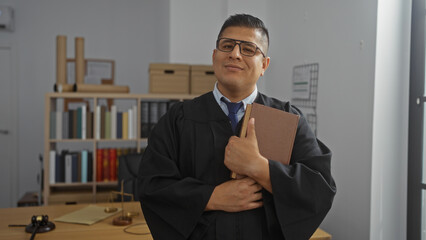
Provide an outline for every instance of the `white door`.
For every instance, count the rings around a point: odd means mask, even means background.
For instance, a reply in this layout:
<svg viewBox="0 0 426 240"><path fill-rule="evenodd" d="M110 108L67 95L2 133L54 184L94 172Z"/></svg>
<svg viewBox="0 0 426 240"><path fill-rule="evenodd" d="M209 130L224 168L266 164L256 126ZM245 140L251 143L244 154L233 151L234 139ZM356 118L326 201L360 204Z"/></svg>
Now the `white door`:
<svg viewBox="0 0 426 240"><path fill-rule="evenodd" d="M15 112L17 104L16 103L16 96L14 96L14 84L12 81L12 54L11 47L0 44L0 192L0 208L11 207L16 207L17 177L17 162L15 148L16 150L16 140L17 132L15 131L16 121Z"/></svg>

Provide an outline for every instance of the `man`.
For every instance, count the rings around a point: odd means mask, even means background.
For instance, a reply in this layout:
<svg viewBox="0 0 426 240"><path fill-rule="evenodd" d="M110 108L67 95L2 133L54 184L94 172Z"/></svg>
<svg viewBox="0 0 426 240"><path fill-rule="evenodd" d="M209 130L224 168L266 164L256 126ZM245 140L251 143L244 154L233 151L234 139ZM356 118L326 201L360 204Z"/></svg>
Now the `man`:
<svg viewBox="0 0 426 240"><path fill-rule="evenodd" d="M140 165L138 184L141 207L154 239L244 239L277 239L296 240L309 239L324 218L331 207L336 188L330 172L331 151L315 137L300 111L288 103L267 97L257 91L256 82L264 74L271 60L267 55L269 43L268 31L260 19L244 14L238 14L228 18L220 31L212 59L217 82L213 91L186 102L175 104L159 122L150 135L148 145ZM244 114L246 105L255 102L300 115L299 123L294 144L290 165L284 165L272 159L267 159L259 153L254 127L255 119L249 121L247 137L241 138L236 136L242 123L237 124ZM246 177L239 179L230 179L231 171ZM233 110L230 103L242 103Z"/></svg>

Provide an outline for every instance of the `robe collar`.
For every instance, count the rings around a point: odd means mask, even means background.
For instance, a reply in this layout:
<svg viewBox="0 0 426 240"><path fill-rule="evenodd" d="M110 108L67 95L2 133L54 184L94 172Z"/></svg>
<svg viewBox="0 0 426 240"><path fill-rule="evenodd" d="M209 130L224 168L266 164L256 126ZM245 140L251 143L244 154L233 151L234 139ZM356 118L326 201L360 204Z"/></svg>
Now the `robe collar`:
<svg viewBox="0 0 426 240"><path fill-rule="evenodd" d="M220 121L229 121L229 119L218 104L215 99L213 92L209 92L189 101L184 102L184 112L185 118L191 120L199 122ZM256 98L254 102L261 104L264 104L264 95L258 92Z"/></svg>

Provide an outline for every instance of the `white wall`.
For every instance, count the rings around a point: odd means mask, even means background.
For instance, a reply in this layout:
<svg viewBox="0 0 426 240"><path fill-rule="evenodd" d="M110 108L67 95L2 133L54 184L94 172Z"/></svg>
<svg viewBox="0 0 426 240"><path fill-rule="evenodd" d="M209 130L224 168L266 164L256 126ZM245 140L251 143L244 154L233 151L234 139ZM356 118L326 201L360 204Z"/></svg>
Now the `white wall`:
<svg viewBox="0 0 426 240"><path fill-rule="evenodd" d="M374 94L374 107L372 169L371 216L371 227L370 238L379 240L388 239L406 239L406 221L400 216L406 216L407 177L407 155L409 103L408 99L409 85L410 42L411 8L411 1L401 0L379 0L378 5L376 63Z"/></svg>
<svg viewBox="0 0 426 240"><path fill-rule="evenodd" d="M116 1L112 0L76 0L72 1L62 0L15 0L13 1L0 1L0 5L12 6L15 11L16 31L12 33L0 32L0 40L13 41L17 51L18 109L19 117L18 121L19 135L18 146L19 176L18 193L21 197L24 192L38 190L36 179L39 168L38 154L43 152L44 93L53 92L53 85L55 81L55 43L56 35L67 35L67 51L70 58L74 58L74 37L81 36L85 38L85 56L89 58L114 59L116 63L116 84L130 86L132 93L146 93L148 89L148 67L150 62L167 62L169 58L169 0L155 0L149 1L127 0Z"/></svg>
<svg viewBox="0 0 426 240"><path fill-rule="evenodd" d="M271 70L266 74L267 82L267 93L282 99L291 99L291 90L292 68L296 65L307 63L319 63L319 79L317 108L318 116L318 137L331 148L333 153L332 170L337 186L337 194L332 208L321 227L333 234L333 239L369 239L370 223L372 130L373 112L376 23L377 2L369 0L350 1L312 0L279 2L274 0L269 6L269 16L271 20Z"/></svg>

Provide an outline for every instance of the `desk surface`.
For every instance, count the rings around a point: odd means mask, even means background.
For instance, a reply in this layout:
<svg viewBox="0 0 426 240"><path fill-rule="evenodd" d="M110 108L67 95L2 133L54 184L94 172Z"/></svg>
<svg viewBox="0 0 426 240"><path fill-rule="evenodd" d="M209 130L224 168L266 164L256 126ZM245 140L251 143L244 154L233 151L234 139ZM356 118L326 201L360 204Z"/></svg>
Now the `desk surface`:
<svg viewBox="0 0 426 240"><path fill-rule="evenodd" d="M116 215L112 216L102 221L89 226L85 225L58 222L54 221L56 227L53 231L46 233L38 233L35 238L38 240L59 239L63 240L72 239L84 240L85 239L99 239L100 235L103 239L110 240L124 239L153 240L149 234L145 235L135 235L123 232L127 226L116 226L112 225L112 219L120 214ZM28 240L32 234L25 232L25 227L8 227L9 224L29 224L33 215L48 215L50 220L80 209L88 205L81 204L79 205L55 205L40 207L2 208L0 208L0 239L21 240ZM140 216L133 218L133 223L129 226L136 225L127 229L128 231L138 233L149 233L149 229L146 224L140 208L139 202L133 202L129 203L125 203L124 208L127 211L138 211ZM319 228L309 240L331 240L331 236ZM112 207L110 206L121 207L120 204L99 203L98 206Z"/></svg>

